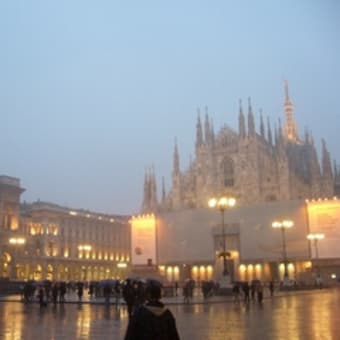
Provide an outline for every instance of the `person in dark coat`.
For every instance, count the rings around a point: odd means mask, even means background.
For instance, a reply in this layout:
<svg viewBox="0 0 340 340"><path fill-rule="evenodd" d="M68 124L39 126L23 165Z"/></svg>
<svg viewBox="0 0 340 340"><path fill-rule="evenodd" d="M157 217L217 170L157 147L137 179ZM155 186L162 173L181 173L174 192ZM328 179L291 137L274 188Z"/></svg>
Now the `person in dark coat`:
<svg viewBox="0 0 340 340"><path fill-rule="evenodd" d="M180 340L176 325L175 318L169 309L160 301L161 297L161 286L153 283L148 285L146 292L147 303L137 308L134 312L129 322L125 337L125 340Z"/></svg>
<svg viewBox="0 0 340 340"><path fill-rule="evenodd" d="M123 297L127 306L128 314L129 318L131 317L133 309L133 307L135 303L135 291L133 286L131 280L127 279L124 286L122 291Z"/></svg>

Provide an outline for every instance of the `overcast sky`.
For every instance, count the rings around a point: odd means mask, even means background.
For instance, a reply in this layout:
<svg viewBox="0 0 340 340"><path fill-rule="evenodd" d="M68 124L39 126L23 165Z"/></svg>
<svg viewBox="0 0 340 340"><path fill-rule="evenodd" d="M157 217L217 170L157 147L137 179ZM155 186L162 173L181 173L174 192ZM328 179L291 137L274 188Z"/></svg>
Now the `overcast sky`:
<svg viewBox="0 0 340 340"><path fill-rule="evenodd" d="M306 126L312 131L317 146L325 136L332 158L340 161L339 135L340 121L340 0L235 1L105 1L63 0L53 1L0 1L0 174L18 177L26 190L21 199L32 202L38 199L72 207L117 214L133 214L139 211L142 199L145 168L154 165L160 190L162 176L165 176L166 188L170 187L174 142L177 137L182 171L186 167L194 150L197 107L203 112L207 104L216 132L225 124L237 129L238 100L251 96L257 119L260 107L273 122L283 118L283 79L289 80L291 98L294 104L296 121L302 136Z"/></svg>

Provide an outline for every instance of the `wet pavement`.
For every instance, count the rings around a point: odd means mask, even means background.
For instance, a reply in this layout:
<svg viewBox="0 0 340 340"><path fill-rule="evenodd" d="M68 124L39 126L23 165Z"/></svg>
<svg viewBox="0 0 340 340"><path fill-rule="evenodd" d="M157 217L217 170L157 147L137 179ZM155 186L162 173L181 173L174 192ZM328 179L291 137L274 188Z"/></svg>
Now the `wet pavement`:
<svg viewBox="0 0 340 340"><path fill-rule="evenodd" d="M165 299L176 318L178 329L182 340L225 340L229 339L242 340L254 339L264 340L268 339L299 340L340 339L340 288L297 292L281 293L272 298L266 297L261 305L255 302L235 304L231 298L214 297L205 302L199 295L195 297L192 304L183 304L182 297ZM18 297L3 299L0 303L0 339L8 340L31 339L123 339L128 321L126 307L122 304L117 310L114 305L105 306L100 299L92 302L87 299L81 304L76 303L76 296L70 296L67 304L50 305L41 309L37 303L23 304Z"/></svg>

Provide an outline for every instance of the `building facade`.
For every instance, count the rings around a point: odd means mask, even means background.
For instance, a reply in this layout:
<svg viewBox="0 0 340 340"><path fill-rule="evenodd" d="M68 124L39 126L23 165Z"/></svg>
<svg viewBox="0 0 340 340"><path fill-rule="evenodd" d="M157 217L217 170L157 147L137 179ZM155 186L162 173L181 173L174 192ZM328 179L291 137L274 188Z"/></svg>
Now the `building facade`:
<svg viewBox="0 0 340 340"><path fill-rule="evenodd" d="M31 279L38 280L48 279L53 280L97 280L109 278L122 278L126 276L130 267L130 235L129 216L108 215L79 209L72 209L45 202L37 202L30 204L20 204L20 194L23 190L18 179L6 176L0 176L0 214L1 218L0 233L0 277L21 280Z"/></svg>

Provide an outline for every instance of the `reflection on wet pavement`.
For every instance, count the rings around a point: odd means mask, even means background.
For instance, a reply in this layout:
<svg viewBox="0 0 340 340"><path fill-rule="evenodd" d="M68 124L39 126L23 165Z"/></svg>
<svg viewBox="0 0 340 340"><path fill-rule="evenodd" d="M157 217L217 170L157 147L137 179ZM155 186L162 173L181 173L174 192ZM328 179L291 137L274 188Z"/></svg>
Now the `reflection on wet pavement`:
<svg viewBox="0 0 340 340"><path fill-rule="evenodd" d="M182 340L262 339L286 339L295 340L306 339L310 340L323 339L339 339L340 325L338 318L340 306L340 290L331 290L315 291L305 294L288 295L265 300L263 304L251 303L247 305L228 302L222 303L187 305L171 305L170 308L176 317L178 329ZM117 310L112 306L81 304L49 305L41 309L38 304L25 304L18 302L0 302L0 339L8 340L31 339L123 339L128 320L126 310L124 306Z"/></svg>

